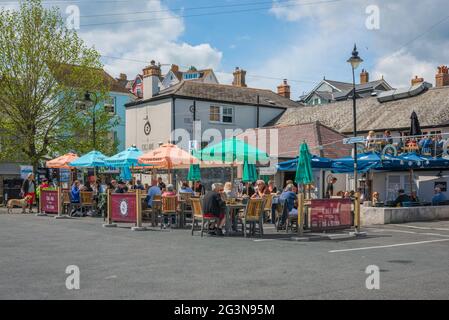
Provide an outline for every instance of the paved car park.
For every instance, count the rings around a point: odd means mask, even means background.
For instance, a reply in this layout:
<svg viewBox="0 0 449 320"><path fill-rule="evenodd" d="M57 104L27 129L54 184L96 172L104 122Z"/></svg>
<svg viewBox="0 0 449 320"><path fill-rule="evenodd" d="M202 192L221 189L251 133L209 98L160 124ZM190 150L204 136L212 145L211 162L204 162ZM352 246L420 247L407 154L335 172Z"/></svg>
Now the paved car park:
<svg viewBox="0 0 449 320"><path fill-rule="evenodd" d="M0 299L448 299L449 292L449 221L425 222L377 226L363 229L368 233L366 237L335 240L293 241L290 236L266 226L267 235L263 239L235 237L192 237L189 230L161 230L156 228L141 232L133 232L128 227L102 228L102 218L81 218L66 220L17 214L8 215L0 212ZM66 289L66 267L76 265L80 272L80 290ZM368 265L379 268L379 289L368 290L366 285Z"/></svg>

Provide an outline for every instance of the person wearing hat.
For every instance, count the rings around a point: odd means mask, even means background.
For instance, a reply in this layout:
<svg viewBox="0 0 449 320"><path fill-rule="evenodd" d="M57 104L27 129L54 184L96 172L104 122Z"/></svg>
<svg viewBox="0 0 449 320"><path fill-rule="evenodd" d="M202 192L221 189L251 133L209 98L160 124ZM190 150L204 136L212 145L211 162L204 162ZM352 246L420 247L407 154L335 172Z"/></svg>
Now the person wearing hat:
<svg viewBox="0 0 449 320"><path fill-rule="evenodd" d="M118 183L118 185L114 192L117 193L127 193L128 191L128 187L127 189L126 183L120 180Z"/></svg>

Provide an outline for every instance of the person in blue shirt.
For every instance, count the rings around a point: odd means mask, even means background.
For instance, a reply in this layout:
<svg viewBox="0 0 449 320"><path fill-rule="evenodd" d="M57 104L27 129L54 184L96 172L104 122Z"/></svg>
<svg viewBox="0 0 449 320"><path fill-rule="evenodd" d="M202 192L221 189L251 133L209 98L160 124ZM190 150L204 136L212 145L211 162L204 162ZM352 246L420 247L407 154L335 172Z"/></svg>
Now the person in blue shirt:
<svg viewBox="0 0 449 320"><path fill-rule="evenodd" d="M445 195L444 195L439 187L438 187L434 189L435 194L432 199L432 204L433 206L437 206L441 204L442 202L446 201L446 199Z"/></svg>
<svg viewBox="0 0 449 320"><path fill-rule="evenodd" d="M297 212L294 207L297 196L295 192L293 192L294 185L292 184L288 184L282 193L279 197L280 201L285 201L285 206L287 207L287 211L283 211L285 212L289 215L297 213ZM284 223L287 217L286 218L285 213L282 218L282 224Z"/></svg>
<svg viewBox="0 0 449 320"><path fill-rule="evenodd" d="M158 183L156 180L152 180L151 185L151 186L148 191L147 198L146 196L147 203L149 208L152 208L152 204L154 196L157 195L161 195L161 190L158 185Z"/></svg>
<svg viewBox="0 0 449 320"><path fill-rule="evenodd" d="M194 195L194 193L193 189L191 189L188 183L189 182L183 182L180 191L179 189L179 193L189 193L193 195Z"/></svg>
<svg viewBox="0 0 449 320"><path fill-rule="evenodd" d="M141 180L137 180L135 185L134 185L132 189L139 190L145 190L144 186L142 184Z"/></svg>
<svg viewBox="0 0 449 320"><path fill-rule="evenodd" d="M80 203L80 182L77 180L75 180L72 186L71 191L71 202L74 203Z"/></svg>

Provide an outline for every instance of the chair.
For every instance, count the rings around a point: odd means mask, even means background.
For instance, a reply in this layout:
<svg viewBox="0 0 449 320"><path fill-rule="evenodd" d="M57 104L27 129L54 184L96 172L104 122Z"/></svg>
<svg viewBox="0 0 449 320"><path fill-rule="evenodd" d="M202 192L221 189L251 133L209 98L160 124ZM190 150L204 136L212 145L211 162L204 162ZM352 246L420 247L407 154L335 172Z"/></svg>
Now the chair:
<svg viewBox="0 0 449 320"><path fill-rule="evenodd" d="M95 205L93 198L93 192L85 191L81 191L80 194L80 206L82 210L86 208L90 208L93 212Z"/></svg>
<svg viewBox="0 0 449 320"><path fill-rule="evenodd" d="M262 237L263 235L263 221L264 205L267 199L250 199L240 219L242 226L244 237L248 237L247 236L246 228L247 230L247 224L249 224L249 231L250 235L254 235L256 232L256 226L258 223L259 231L259 236Z"/></svg>
<svg viewBox="0 0 449 320"><path fill-rule="evenodd" d="M182 218L184 221L183 225L184 224L185 224L186 213L192 215L193 210L191 204L191 198L194 196L190 193L179 193L180 199L184 201L183 206L183 214L184 214Z"/></svg>
<svg viewBox="0 0 449 320"><path fill-rule="evenodd" d="M154 195L153 198L152 205L151 209L150 207L145 207L147 208L143 210L143 214L147 216L151 219L151 222L153 227L157 226L158 223L157 218L161 210L162 205L161 200L161 195Z"/></svg>
<svg viewBox="0 0 449 320"><path fill-rule="evenodd" d="M219 223L219 219L216 217L205 216L203 212L202 206L200 198L191 198L192 212L192 228L191 232L192 236L194 235L195 227L197 227L199 222L201 223L201 227L200 229L201 233L201 237L203 237L204 229L204 228L207 223L207 231L211 222Z"/></svg>
<svg viewBox="0 0 449 320"><path fill-rule="evenodd" d="M267 222L270 218L271 220L272 210L273 198L273 194L267 194L269 195L265 195L265 204L263 209L264 213L264 222Z"/></svg>
<svg viewBox="0 0 449 320"><path fill-rule="evenodd" d="M170 228L171 226L171 217L174 216L176 217L178 214L177 206L178 204L177 196L162 196L161 199L162 207L160 211L160 217L161 229L163 228L164 222L163 220L166 216L169 220Z"/></svg>
<svg viewBox="0 0 449 320"><path fill-rule="evenodd" d="M288 233L289 229L289 227L292 231L295 225L297 229L298 227L298 215L291 215L290 214L287 209L286 217L285 221L286 221L285 225L286 233ZM297 200L295 200L295 203L297 203ZM298 213L299 215L299 207L298 209Z"/></svg>
<svg viewBox="0 0 449 320"><path fill-rule="evenodd" d="M285 218L284 209L285 211L287 207L285 204L285 200L279 200L279 201L275 209L275 224L277 232L279 232L282 228L284 224L284 216Z"/></svg>

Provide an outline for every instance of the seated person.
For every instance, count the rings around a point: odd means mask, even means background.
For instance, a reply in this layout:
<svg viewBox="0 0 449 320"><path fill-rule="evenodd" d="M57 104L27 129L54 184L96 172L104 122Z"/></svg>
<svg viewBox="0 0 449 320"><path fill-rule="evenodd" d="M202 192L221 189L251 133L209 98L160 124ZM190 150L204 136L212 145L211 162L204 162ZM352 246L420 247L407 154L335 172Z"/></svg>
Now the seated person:
<svg viewBox="0 0 449 320"><path fill-rule="evenodd" d="M80 185L81 185L79 180L75 180L72 186L71 191L71 202L74 203L80 203Z"/></svg>
<svg viewBox="0 0 449 320"><path fill-rule="evenodd" d="M211 229L210 234L215 235L223 235L222 229L225 224L226 219L224 211L226 205L222 198L221 194L223 193L223 187L221 183L216 183L212 185L212 190L205 195L203 199L203 210L205 217L214 217L218 218L218 225L215 232Z"/></svg>
<svg viewBox="0 0 449 320"><path fill-rule="evenodd" d="M377 205L375 204L380 203L380 196L379 192L373 192L372 197L372 201L373 205Z"/></svg>
<svg viewBox="0 0 449 320"><path fill-rule="evenodd" d="M264 181L262 180L258 180L256 183L255 193L250 197L253 199L260 199L264 198L265 195L270 194L266 185Z"/></svg>
<svg viewBox="0 0 449 320"><path fill-rule="evenodd" d="M293 188L294 188L293 184L288 184L284 190L284 192L280 195L280 199L281 201L285 201L285 205L287 208L286 212L290 215L295 215L294 207L297 197L296 193L293 192ZM287 217L283 216L282 219L282 224L284 223ZM297 212L296 210L296 214L297 216Z"/></svg>
<svg viewBox="0 0 449 320"><path fill-rule="evenodd" d="M225 200L229 199L233 199L237 198L237 196L235 192L233 191L232 187L232 183L230 182L226 182L224 186L224 191L223 193Z"/></svg>
<svg viewBox="0 0 449 320"><path fill-rule="evenodd" d="M375 145L375 132L373 131L369 131L368 136L366 138L365 144L365 148L369 150L370 149L372 149Z"/></svg>
<svg viewBox="0 0 449 320"><path fill-rule="evenodd" d="M433 206L437 206L441 204L441 203L446 201L446 198L444 194L442 193L441 188L437 187L434 190L434 195L432 198L432 204Z"/></svg>
<svg viewBox="0 0 449 320"><path fill-rule="evenodd" d="M179 189L179 193L188 193L192 195L194 195L194 193L193 189L191 189L188 183L189 182L183 182L180 191Z"/></svg>
<svg viewBox="0 0 449 320"><path fill-rule="evenodd" d="M413 191L410 196L411 201L414 202L420 202L420 201L418 197L416 192L414 191Z"/></svg>
<svg viewBox="0 0 449 320"><path fill-rule="evenodd" d="M137 180L135 186L134 184L133 189L140 190L145 190L145 188L141 181L142 180Z"/></svg>
<svg viewBox="0 0 449 320"><path fill-rule="evenodd" d="M393 143L393 139L391 135L391 131L390 130L386 130L384 133L383 138L385 144L392 145Z"/></svg>
<svg viewBox="0 0 449 320"><path fill-rule="evenodd" d="M393 202L395 207L400 206L402 207L402 203L405 202L410 202L411 200L409 196L407 195L403 189L400 189L398 192L398 196L394 202Z"/></svg>
<svg viewBox="0 0 449 320"><path fill-rule="evenodd" d="M151 185L153 185L149 188L148 193L146 198L147 204L149 208L152 208L153 200L155 195L161 195L161 190L158 185L157 180L152 180Z"/></svg>
<svg viewBox="0 0 449 320"><path fill-rule="evenodd" d="M173 184L168 184L166 187L166 189L162 194L163 197L170 196L176 196L176 193L175 193Z"/></svg>
<svg viewBox="0 0 449 320"><path fill-rule="evenodd" d="M121 181L120 180L117 184L117 188L114 191L114 193L121 193L121 194L129 192L128 191L128 189L125 182Z"/></svg>

